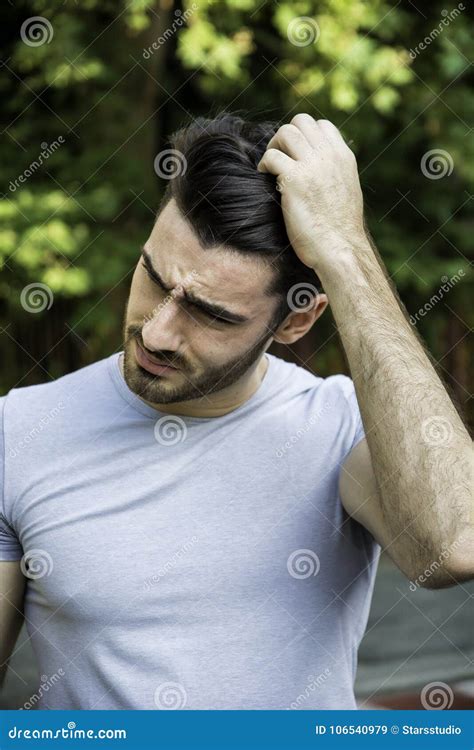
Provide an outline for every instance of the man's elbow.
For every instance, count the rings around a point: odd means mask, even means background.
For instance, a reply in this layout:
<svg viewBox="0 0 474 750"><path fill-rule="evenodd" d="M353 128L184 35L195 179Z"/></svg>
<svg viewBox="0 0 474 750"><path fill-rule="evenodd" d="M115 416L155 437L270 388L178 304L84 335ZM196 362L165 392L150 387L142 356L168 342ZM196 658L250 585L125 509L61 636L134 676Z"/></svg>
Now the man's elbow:
<svg viewBox="0 0 474 750"><path fill-rule="evenodd" d="M472 580L474 580L474 558L472 554L467 554L463 555L462 552L460 555L453 558L447 565L447 571L450 577L458 584Z"/></svg>
<svg viewBox="0 0 474 750"><path fill-rule="evenodd" d="M424 588L433 589L438 589L450 587L464 583L474 579L474 536L465 532L454 542L443 549L435 560L428 564L425 569L418 577L418 585Z"/></svg>

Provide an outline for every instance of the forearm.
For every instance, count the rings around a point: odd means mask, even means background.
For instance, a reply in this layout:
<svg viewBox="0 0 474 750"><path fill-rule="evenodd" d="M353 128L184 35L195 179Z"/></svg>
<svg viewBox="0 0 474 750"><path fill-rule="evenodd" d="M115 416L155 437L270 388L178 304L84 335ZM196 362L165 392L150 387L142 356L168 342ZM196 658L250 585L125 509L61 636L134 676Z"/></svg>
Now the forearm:
<svg viewBox="0 0 474 750"><path fill-rule="evenodd" d="M365 246L335 253L336 262L326 268L317 267L317 272L328 298L343 345L354 383L378 486L381 506L392 537L402 543L414 571L424 562L435 559L441 551L459 543L461 537L473 539L473 460L472 441L455 407L407 317L400 307L396 296L369 243Z"/></svg>

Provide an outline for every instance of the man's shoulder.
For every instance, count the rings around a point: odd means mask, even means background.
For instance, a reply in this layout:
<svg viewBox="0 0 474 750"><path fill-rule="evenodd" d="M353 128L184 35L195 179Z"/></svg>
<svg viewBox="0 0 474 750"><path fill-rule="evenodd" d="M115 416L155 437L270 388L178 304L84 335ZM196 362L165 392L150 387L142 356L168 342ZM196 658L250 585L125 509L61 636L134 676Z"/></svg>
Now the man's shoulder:
<svg viewBox="0 0 474 750"><path fill-rule="evenodd" d="M102 379L107 373L107 364L110 357L106 357L46 382L25 386L19 386L11 389L4 395L0 397L0 410L9 415L13 413L24 416L30 421L35 415L54 414L75 403L81 408L89 401L95 389L103 386Z"/></svg>
<svg viewBox="0 0 474 750"><path fill-rule="evenodd" d="M345 397L350 398L354 390L354 385L352 380L349 376L342 373L337 373L326 376L322 376L309 370L304 362L298 363L293 363L273 355L279 375L292 389L298 393L305 394L309 397L314 396L318 391L320 395L329 395L341 398Z"/></svg>
<svg viewBox="0 0 474 750"><path fill-rule="evenodd" d="M310 468L306 470L317 488L321 469L338 468L353 446L364 435L353 381L348 375L337 373L323 377L307 370L301 365L286 363L281 364L282 372L288 373L288 377L282 378L284 384L280 397L282 408L274 410L276 417L280 420L285 437L278 450L278 457L293 456L290 460ZM298 451L290 451L291 447L298 443Z"/></svg>

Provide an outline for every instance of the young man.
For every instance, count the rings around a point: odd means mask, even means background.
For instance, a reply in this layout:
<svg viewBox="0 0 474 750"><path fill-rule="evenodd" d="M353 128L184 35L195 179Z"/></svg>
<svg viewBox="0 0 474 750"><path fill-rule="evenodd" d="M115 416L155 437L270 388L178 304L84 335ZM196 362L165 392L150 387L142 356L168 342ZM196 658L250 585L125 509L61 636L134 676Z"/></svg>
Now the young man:
<svg viewBox="0 0 474 750"><path fill-rule="evenodd" d="M408 578L415 579L434 561L442 561L427 583L436 589L473 577L471 470L472 447L469 435L398 302L364 229L362 198L354 156L332 124L300 113L288 125L252 124L226 112L212 120L199 119L173 137L179 169L170 181L156 223L138 258L125 314L123 350L51 383L14 389L2 399L4 468L2 478L0 551L2 664L12 651L23 610L41 673L49 682L36 707L54 709L355 709L353 688L358 648L366 624L379 552L382 545ZM353 378L337 374L323 379L265 352L273 341L291 345L309 331L330 300Z"/></svg>

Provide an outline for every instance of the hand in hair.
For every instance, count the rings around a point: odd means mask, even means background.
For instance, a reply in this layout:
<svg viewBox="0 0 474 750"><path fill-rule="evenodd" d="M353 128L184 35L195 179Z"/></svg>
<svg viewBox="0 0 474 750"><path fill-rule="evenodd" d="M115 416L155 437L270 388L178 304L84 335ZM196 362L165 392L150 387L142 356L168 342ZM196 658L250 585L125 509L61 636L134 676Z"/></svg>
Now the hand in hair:
<svg viewBox="0 0 474 750"><path fill-rule="evenodd" d="M271 173L277 177L277 188L282 193L281 203L288 237L295 252L303 263L318 272L329 270L343 253L352 253L359 247L367 247L368 241L364 226L363 201L355 156L342 137L338 129L328 120L316 120L308 114L302 113L292 118L291 123L282 125L268 143L264 154L257 167L258 171Z"/></svg>

